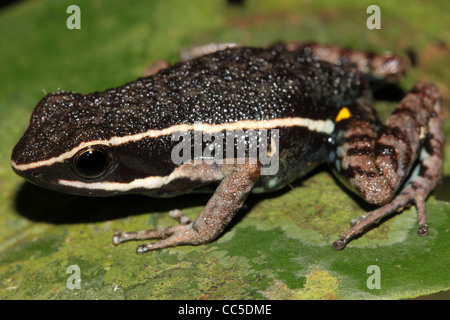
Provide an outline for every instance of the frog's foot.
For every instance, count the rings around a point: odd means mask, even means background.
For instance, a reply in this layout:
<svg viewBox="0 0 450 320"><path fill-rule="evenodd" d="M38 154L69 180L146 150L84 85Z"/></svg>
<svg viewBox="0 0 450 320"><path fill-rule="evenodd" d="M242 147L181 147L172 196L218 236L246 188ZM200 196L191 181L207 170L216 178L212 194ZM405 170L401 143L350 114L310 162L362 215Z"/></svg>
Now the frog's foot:
<svg viewBox="0 0 450 320"><path fill-rule="evenodd" d="M190 224L193 220L185 215L183 214L181 210L175 209L176 210L172 210L169 212L169 216L173 219L179 222L180 225L185 225Z"/></svg>
<svg viewBox="0 0 450 320"><path fill-rule="evenodd" d="M357 219L351 221L351 227L345 234L341 236L339 240L335 241L332 245L334 250L340 250L344 248L351 239L360 234L365 230L371 226L378 223L382 218L394 213L402 211L404 207L408 206L410 202L414 200L414 193L412 188L408 188L398 196L390 203L366 214L361 216Z"/></svg>
<svg viewBox="0 0 450 320"><path fill-rule="evenodd" d="M351 222L352 227L332 245L335 250L342 250L350 240L371 226L378 223L382 218L401 211L412 203L414 203L417 209L418 221L418 234L424 236L428 234L428 227L426 221L426 216L425 203L426 197L424 196L428 191L426 186L418 188L418 183L413 183L406 188L389 204L370 212Z"/></svg>
<svg viewBox="0 0 450 320"><path fill-rule="evenodd" d="M113 238L113 243L117 245L123 242L131 240L139 240L160 239L162 240L152 243L148 243L138 246L137 251L138 254L142 254L147 252L153 250L176 246L184 244L193 244L191 245L207 243L213 239L200 232L194 228L193 220L186 224L182 224L161 229L144 230L133 232L116 233Z"/></svg>
<svg viewBox="0 0 450 320"><path fill-rule="evenodd" d="M134 240L157 239L161 239L165 238L170 235L174 231L169 228L175 228L172 227L168 228L159 230L155 229L151 230L144 230L132 232L118 232L114 233L113 240L113 245L118 245L124 242ZM193 220L182 213L182 211L177 209L169 211L169 216L173 219L177 221L182 226L191 224Z"/></svg>
<svg viewBox="0 0 450 320"><path fill-rule="evenodd" d="M142 254L149 251L182 245L196 245L210 242L216 238L223 230L242 205L260 175L261 164L250 164L236 165L229 174L225 176L209 201L198 217L194 221L184 215L178 210L171 211L169 215L181 224L161 229L146 230L133 232L123 232L115 233L113 239L113 244L117 245L125 241L134 240L161 239L157 242L140 245L137 249L137 254Z"/></svg>

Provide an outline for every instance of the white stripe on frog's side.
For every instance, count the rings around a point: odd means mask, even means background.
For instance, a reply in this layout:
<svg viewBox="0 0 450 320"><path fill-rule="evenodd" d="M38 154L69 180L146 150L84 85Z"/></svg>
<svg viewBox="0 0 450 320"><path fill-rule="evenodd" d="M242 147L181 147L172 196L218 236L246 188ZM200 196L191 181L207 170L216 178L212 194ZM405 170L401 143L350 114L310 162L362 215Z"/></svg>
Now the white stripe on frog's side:
<svg viewBox="0 0 450 320"><path fill-rule="evenodd" d="M57 182L61 185L79 189L97 190L114 191L130 191L130 190L143 188L144 189L158 189L169 181L169 176L151 176L146 178L141 179L137 179L127 183L109 182L95 182L89 183L78 181L60 180Z"/></svg>
<svg viewBox="0 0 450 320"><path fill-rule="evenodd" d="M145 138L155 138L172 134L176 132L199 131L206 133L220 132L227 130L232 131L239 130L262 129L270 129L286 127L304 127L311 131L328 134L330 135L334 130L336 124L331 120L316 120L298 117L292 117L288 118L283 118L257 121L249 120L244 120L235 122L218 124L208 124L202 123L174 125L163 129L154 129L138 134L119 137L113 137L107 140L95 140L82 143L76 147L58 156L45 160L24 164L17 164L11 160L12 167L19 171L24 171L50 165L61 162L72 157L80 150L88 146L101 144L109 146L116 146L131 142L138 141Z"/></svg>
<svg viewBox="0 0 450 320"><path fill-rule="evenodd" d="M58 180L58 184L74 188L81 189L95 190L116 191L121 191L126 192L135 189L144 189L148 190L161 188L162 186L171 182L172 181L183 178L190 177L191 173L184 170L184 166L181 166L176 169L169 175L165 176L151 176L144 178L138 179L128 182L124 183L116 182L91 182L91 183L79 181L64 180L62 179Z"/></svg>

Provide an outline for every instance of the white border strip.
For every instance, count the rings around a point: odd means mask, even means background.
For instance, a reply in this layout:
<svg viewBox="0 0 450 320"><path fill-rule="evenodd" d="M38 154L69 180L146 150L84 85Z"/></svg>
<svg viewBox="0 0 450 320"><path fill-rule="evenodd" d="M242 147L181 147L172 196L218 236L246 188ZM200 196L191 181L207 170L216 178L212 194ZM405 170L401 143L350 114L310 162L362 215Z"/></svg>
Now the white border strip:
<svg viewBox="0 0 450 320"><path fill-rule="evenodd" d="M147 189L156 189L171 181L169 181L170 176L153 176L145 178L133 180L127 183L111 182L99 182L87 183L79 181L61 180L58 181L58 184L74 188L83 189L93 190L116 191L127 191L140 188Z"/></svg>

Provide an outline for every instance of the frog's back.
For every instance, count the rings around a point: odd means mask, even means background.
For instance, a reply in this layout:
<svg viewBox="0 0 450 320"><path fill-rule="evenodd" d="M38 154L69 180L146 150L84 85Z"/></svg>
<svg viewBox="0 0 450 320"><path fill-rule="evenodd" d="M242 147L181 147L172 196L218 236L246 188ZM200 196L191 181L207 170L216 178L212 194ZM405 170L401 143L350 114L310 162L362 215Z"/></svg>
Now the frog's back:
<svg viewBox="0 0 450 320"><path fill-rule="evenodd" d="M175 65L147 78L142 78L118 88L108 90L100 94L107 103L102 105L99 111L106 114L119 113L126 117L131 117L124 123L133 123L133 128L142 127L141 131L148 129L160 129L178 124L191 124L198 122L217 124L247 120L256 121L290 117L302 117L310 119L323 119L323 115L328 114L333 118L334 112L328 112L329 107L336 109L360 96L364 87L359 73L324 62L315 60L302 52L288 52L280 48L265 49L255 48L233 48L207 55ZM90 98L96 100L98 93L93 93Z"/></svg>

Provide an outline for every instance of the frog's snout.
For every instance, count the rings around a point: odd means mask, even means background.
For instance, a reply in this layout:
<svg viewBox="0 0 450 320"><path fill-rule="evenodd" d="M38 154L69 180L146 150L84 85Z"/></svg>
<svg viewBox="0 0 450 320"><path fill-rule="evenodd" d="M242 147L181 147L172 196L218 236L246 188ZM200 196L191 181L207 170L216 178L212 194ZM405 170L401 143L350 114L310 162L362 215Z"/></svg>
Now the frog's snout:
<svg viewBox="0 0 450 320"><path fill-rule="evenodd" d="M11 160L11 166L13 170L16 174L29 181L35 183L39 182L43 177L43 173L38 169L33 169L23 170L19 168L19 167L14 160Z"/></svg>

